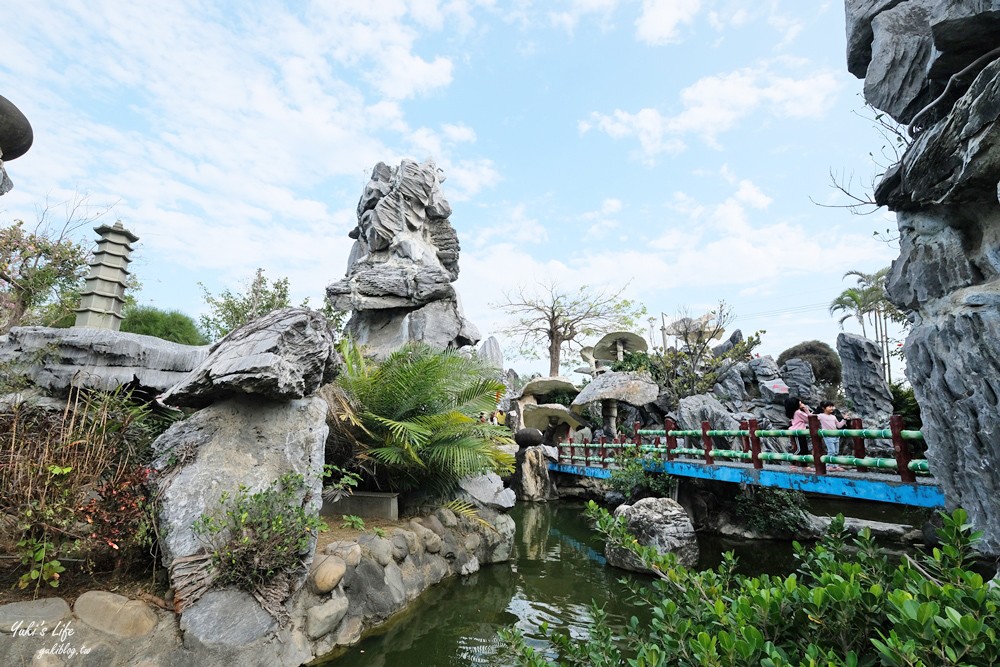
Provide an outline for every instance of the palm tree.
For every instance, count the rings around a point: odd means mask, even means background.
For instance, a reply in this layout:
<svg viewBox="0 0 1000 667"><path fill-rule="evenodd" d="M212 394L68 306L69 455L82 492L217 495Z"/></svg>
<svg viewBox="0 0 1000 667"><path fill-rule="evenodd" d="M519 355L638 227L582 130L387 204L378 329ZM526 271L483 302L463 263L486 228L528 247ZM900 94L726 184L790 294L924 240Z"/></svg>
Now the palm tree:
<svg viewBox="0 0 1000 667"><path fill-rule="evenodd" d="M890 321L900 323L906 320L903 314L889 301L885 291L885 283L890 267L885 267L873 273L867 273L856 270L846 272L843 277L854 276L858 286L845 289L830 305L830 313L845 312L839 321L842 329L845 320L855 317L861 326L863 336L867 337L865 323L866 317L873 327L875 339L879 344L882 354L883 370L887 381L891 383L890 342L887 331L887 326Z"/></svg>
<svg viewBox="0 0 1000 667"><path fill-rule="evenodd" d="M347 342L340 348L346 364L336 383L340 393L333 412L339 417L334 425L335 437L346 438L355 445L355 454L367 467L377 485L403 491L421 489L442 493L452 490L462 478L490 471L505 474L512 470L513 457L497 447L513 443L508 429L479 419L480 415L495 410L497 396L506 389L496 378L496 369L474 357L468 357L452 350L439 352L422 343L408 344L379 363L366 359L356 344Z"/></svg>

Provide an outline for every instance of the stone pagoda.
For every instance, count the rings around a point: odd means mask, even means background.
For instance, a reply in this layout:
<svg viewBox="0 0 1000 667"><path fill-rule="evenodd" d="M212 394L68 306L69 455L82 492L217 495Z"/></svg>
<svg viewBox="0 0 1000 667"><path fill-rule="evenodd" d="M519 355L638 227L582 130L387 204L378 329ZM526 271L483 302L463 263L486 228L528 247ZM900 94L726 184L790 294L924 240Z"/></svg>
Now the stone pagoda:
<svg viewBox="0 0 1000 667"><path fill-rule="evenodd" d="M138 241L138 237L126 229L120 221L116 221L113 226L102 225L94 229L100 236L91 266L91 270L82 293L80 305L76 310L77 314L74 326L115 330L120 330L128 270L127 266L130 262L131 244Z"/></svg>

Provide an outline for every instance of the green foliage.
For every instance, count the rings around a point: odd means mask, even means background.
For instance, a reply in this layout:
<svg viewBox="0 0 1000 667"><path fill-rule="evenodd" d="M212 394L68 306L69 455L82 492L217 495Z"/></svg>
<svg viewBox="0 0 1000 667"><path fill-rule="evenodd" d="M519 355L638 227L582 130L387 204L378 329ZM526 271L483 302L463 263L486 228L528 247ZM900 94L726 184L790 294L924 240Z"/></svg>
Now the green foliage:
<svg viewBox="0 0 1000 667"><path fill-rule="evenodd" d="M724 303L720 303L719 307L708 314L710 318L707 324L709 336L699 336L697 332L705 330L693 327L687 332L680 332L681 345L663 350L657 347L651 352L626 352L621 361L614 362L611 366L612 371L636 371L648 373L660 388L671 408L676 408L680 398L708 392L712 389L721 376L730 370L736 362L750 360L754 349L760 345L763 331L758 331L719 355L713 354L711 348L713 331L721 332L732 317L732 313Z"/></svg>
<svg viewBox="0 0 1000 667"><path fill-rule="evenodd" d="M384 530L380 527L372 527L372 533L378 537L382 538L386 538L386 534Z"/></svg>
<svg viewBox="0 0 1000 667"><path fill-rule="evenodd" d="M892 397L893 413L902 416L904 429L913 430L919 430L922 426L921 412L920 407L915 398L912 387L905 386L901 383L892 383L890 386Z"/></svg>
<svg viewBox="0 0 1000 667"><path fill-rule="evenodd" d="M672 497L677 485L677 479L670 475L650 473L645 469L644 464L647 459L634 448L624 448L615 457L615 466L608 480L609 485L624 496L627 503L647 497Z"/></svg>
<svg viewBox="0 0 1000 667"><path fill-rule="evenodd" d="M493 411L498 393L505 389L496 377L496 370L480 360L451 350L438 352L423 344L408 344L380 362L369 361L355 344L346 342L340 347L345 363L337 384L343 394L330 397L337 405L338 419L333 422L334 437L354 443L355 454L378 485L401 491L419 489L441 492L453 489L461 478L489 471L505 474L513 468L513 457L498 448L512 442L509 429L478 420L479 413Z"/></svg>
<svg viewBox="0 0 1000 667"><path fill-rule="evenodd" d="M247 285L244 293L235 293L230 290L225 290L217 297L210 293L203 283L197 283L203 292L203 297L211 312L203 315L199 319L201 330L209 340L217 340L246 323L271 312L291 305L289 294L289 281L287 277L277 279L271 284L265 276L263 268L258 268L253 278Z"/></svg>
<svg viewBox="0 0 1000 667"><path fill-rule="evenodd" d="M44 563L77 552L91 560L112 557L116 566L153 548L152 519L154 511L144 483L149 474L150 444L160 431L159 425L151 422L148 409L132 403L127 392L76 391L72 394L64 411L55 413L19 403L0 416L0 437L8 445L0 472L0 513L14 517L20 554L34 564L37 553L44 553ZM40 552L37 545L46 545Z"/></svg>
<svg viewBox="0 0 1000 667"><path fill-rule="evenodd" d="M735 514L750 528L758 533L767 534L777 533L781 534L796 533L804 526L806 519L804 509L806 502L805 495L798 491L748 485L742 489L735 499Z"/></svg>
<svg viewBox="0 0 1000 667"><path fill-rule="evenodd" d="M802 342L787 349L780 354L777 360L779 367L786 363L789 359L796 358L804 360L810 364L817 382L829 386L837 386L841 383L842 366L839 356L834 349L827 344L817 340Z"/></svg>
<svg viewBox="0 0 1000 667"><path fill-rule="evenodd" d="M362 478L357 473L345 470L338 466L331 464L325 464L323 469L324 485L322 494L323 498L326 502L332 503L336 502L345 496L350 495L360 482Z"/></svg>
<svg viewBox="0 0 1000 667"><path fill-rule="evenodd" d="M178 311L165 311L152 306L138 306L125 309L124 318L121 324L121 331L126 332L151 336L186 345L203 345L208 342L198 329L197 325L193 319L187 315Z"/></svg>
<svg viewBox="0 0 1000 667"><path fill-rule="evenodd" d="M360 516L354 515L342 515L342 520L341 527L364 531L366 527L365 521Z"/></svg>
<svg viewBox="0 0 1000 667"><path fill-rule="evenodd" d="M54 299L59 302L58 297L74 287L84 277L87 266L87 252L84 246L67 237L72 228L68 224L60 230L53 230L41 223L32 231L25 230L24 221L16 220L13 224L0 230L0 333L5 333L31 315L31 310L41 308ZM62 310L50 314L50 318L58 319Z"/></svg>
<svg viewBox="0 0 1000 667"><path fill-rule="evenodd" d="M494 306L505 310L515 321L502 332L520 339L520 354L526 358L539 358L538 347L544 346L545 354L549 359L549 376L559 375L563 352L582 348L580 341L614 331L633 331L640 327L641 318L646 312L645 307L621 296L628 285L617 290L596 290L586 285L570 293L564 292L554 283L538 284L536 293L527 292L523 286L504 294L504 301Z"/></svg>
<svg viewBox="0 0 1000 667"><path fill-rule="evenodd" d="M56 550L55 546L49 541L32 537L25 537L18 541L17 546L20 553L22 565L28 566L28 571L21 575L17 583L18 588L23 590L34 583L36 587L36 592L43 583L53 587L58 587L60 576L67 569L54 557Z"/></svg>
<svg viewBox="0 0 1000 667"><path fill-rule="evenodd" d="M252 592L264 591L278 576L289 577L303 569L303 559L308 553L319 530L326 530L326 524L317 516L307 513L299 497L306 484L302 475L287 473L265 490L254 493L241 484L235 494L223 493L219 500L219 508L216 512L201 515L192 526L194 532L206 545L218 574L218 583L233 585Z"/></svg>
<svg viewBox="0 0 1000 667"><path fill-rule="evenodd" d="M651 607L651 622L641 625L634 617L625 628L611 628L605 615L596 612L588 638L572 637L542 628L554 646L561 664L584 665L767 667L867 667L876 665L921 666L984 666L1000 664L998 603L1000 592L968 567L973 543L981 536L970 529L964 510L943 515L942 546L915 560L906 556L898 566L891 566L866 529L849 547L841 516L832 523L829 534L809 550L797 545L798 571L786 576L763 575L752 577L736 574L736 559L728 552L717 569L698 572L679 566L676 556L638 545L624 523L591 502L587 511L607 540L636 552L657 576L651 584L638 579L623 581L632 591L636 604ZM527 645L517 631L511 629L502 634L522 665L541 666L555 664Z"/></svg>
<svg viewBox="0 0 1000 667"><path fill-rule="evenodd" d="M199 326L205 337L212 341L220 339L232 331L253 320L279 309L291 306L289 281L287 277L280 278L271 282L264 276L264 268L258 268L254 276L245 286L245 292L234 292L228 289L217 296L210 293L203 283L198 283L203 293L203 298L211 311L199 317ZM333 331L339 331L343 326L345 313L334 310L328 302L320 311L330 324ZM300 304L303 308L308 307L309 299L307 298Z"/></svg>

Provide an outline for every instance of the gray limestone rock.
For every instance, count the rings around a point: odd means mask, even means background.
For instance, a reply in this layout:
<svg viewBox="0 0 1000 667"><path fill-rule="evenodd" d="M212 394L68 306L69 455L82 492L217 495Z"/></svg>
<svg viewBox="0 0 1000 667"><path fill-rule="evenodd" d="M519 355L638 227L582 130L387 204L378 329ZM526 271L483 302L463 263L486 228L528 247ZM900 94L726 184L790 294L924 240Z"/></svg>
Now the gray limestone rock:
<svg viewBox="0 0 1000 667"><path fill-rule="evenodd" d="M874 38L872 26L873 19L881 13L898 5L905 0L845 0L846 27L847 39L847 67L849 72L860 78L864 78L872 56L872 43Z"/></svg>
<svg viewBox="0 0 1000 667"><path fill-rule="evenodd" d="M641 545L655 548L660 553L674 552L682 565L692 566L698 561L698 545L692 522L682 506L675 501L668 498L647 498L638 501L632 505L620 505L614 512L614 517L624 517L629 531ZM642 572L650 572L632 552L622 548L614 546L609 542L604 549L610 565L631 571Z"/></svg>
<svg viewBox="0 0 1000 667"><path fill-rule="evenodd" d="M559 497L549 475L548 461L542 446L532 446L519 451L516 458L515 471L513 479L511 483L513 491L519 500L531 502L543 502Z"/></svg>
<svg viewBox="0 0 1000 667"><path fill-rule="evenodd" d="M707 421L713 430L734 430L739 428L739 423L725 407L713 395L701 394L680 399L677 415L678 426L683 430L701 430L703 420ZM729 444L727 438L713 438L715 446L728 448Z"/></svg>
<svg viewBox="0 0 1000 667"><path fill-rule="evenodd" d="M731 368L719 376L718 381L713 389L713 393L721 400L736 402L740 402L745 401L748 397L747 391L740 371L736 368Z"/></svg>
<svg viewBox="0 0 1000 667"><path fill-rule="evenodd" d="M801 359L794 358L786 361L781 370L781 375L788 387L788 393L798 397L814 409L816 408L821 399L821 394L816 386L815 377L812 367L808 362Z"/></svg>
<svg viewBox="0 0 1000 667"><path fill-rule="evenodd" d="M919 134L903 155L899 168L887 172L876 191L876 201L898 211L911 211L931 208L941 205L975 205L987 202L996 203L998 174L1000 170L1000 107L996 102L1000 95L1000 62L994 61L985 67L951 109L947 116ZM940 110L947 111L947 105Z"/></svg>
<svg viewBox="0 0 1000 667"><path fill-rule="evenodd" d="M867 428L885 428L893 411L891 390L884 378L881 362L881 354L876 343L866 338L852 334L840 333L837 340L837 350L842 362L842 388L853 412L863 419Z"/></svg>
<svg viewBox="0 0 1000 667"><path fill-rule="evenodd" d="M864 90L865 99L875 107L884 111L901 123L907 123L940 92L937 87L932 91L926 76L933 51L933 45L929 20L931 9L940 0L909 0L877 15L872 22L874 37L871 48L872 58L865 77Z"/></svg>
<svg viewBox="0 0 1000 667"><path fill-rule="evenodd" d="M997 425L1000 421L997 398L1000 394L1000 311L997 306L998 285L995 281L984 291L995 300L988 306L963 305L953 302L953 310L926 319L911 330L906 343L907 374L921 409L928 461L936 481L941 485L950 506L961 506L967 511L973 524L985 532L979 548L990 554L1000 554L1000 480L995 462L1000 460L1000 440L997 436Z"/></svg>
<svg viewBox="0 0 1000 667"><path fill-rule="evenodd" d="M514 492L510 489L504 488L503 481L496 473L489 472L475 477L465 478L459 481L459 487L464 497L478 506L499 510L505 510L513 507L516 500Z"/></svg>
<svg viewBox="0 0 1000 667"><path fill-rule="evenodd" d="M1000 41L1000 0L953 0L936 3L930 18L931 28L936 52L928 73L929 78L944 80L965 67L979 56L995 48Z"/></svg>
<svg viewBox="0 0 1000 667"><path fill-rule="evenodd" d="M422 341L441 349L473 345L479 341L479 332L463 316L457 294L451 284L458 278L459 241L449 219L451 208L441 191L442 175L432 161L419 163L404 159L398 167L377 164L358 204L358 225L349 235L356 240L349 259L346 277L327 288L327 299L336 309L353 312L347 328L353 339L378 356L384 356L409 341Z"/></svg>
<svg viewBox="0 0 1000 667"><path fill-rule="evenodd" d="M208 355L209 346L187 346L148 336L107 330L77 327L62 329L42 327L15 327L5 336L0 336L0 364L12 364L15 370L22 372L36 385L57 395L66 395L71 386L84 386L104 390L112 390L136 380L143 386L162 392L180 381Z"/></svg>
<svg viewBox="0 0 1000 667"><path fill-rule="evenodd" d="M780 370L774 359L769 355L759 357L755 357L747 362L750 372L752 372L757 383L775 379L780 379Z"/></svg>
<svg viewBox="0 0 1000 667"><path fill-rule="evenodd" d="M761 397L765 402L775 404L783 404L784 400L790 395L791 391L785 381L779 378L772 378L758 383L758 390Z"/></svg>
<svg viewBox="0 0 1000 667"><path fill-rule="evenodd" d="M502 372L504 367L504 362L502 350L499 341L493 336L488 336L480 345L477 351L477 355L480 359L489 363Z"/></svg>
<svg viewBox="0 0 1000 667"><path fill-rule="evenodd" d="M239 397L214 404L173 425L154 442L160 499L160 531L164 562L169 564L179 557L196 553L203 546L190 527L202 514L218 509L220 495L224 492L234 493L242 483L252 492L264 490L287 472L304 475L306 486L298 495L307 511L318 513L321 503L321 477L328 426L326 422L327 404L318 397L280 403L246 397Z"/></svg>
<svg viewBox="0 0 1000 667"><path fill-rule="evenodd" d="M33 623L37 625L44 624L53 628L58 622L70 619L71 611L69 606L62 598L44 598L37 600L18 602L0 605L0 634L11 634L16 624L21 621L20 627L26 627Z"/></svg>
<svg viewBox="0 0 1000 667"><path fill-rule="evenodd" d="M281 400L302 398L315 392L321 386L333 380L339 368L339 359L334 347L334 336L325 318L318 312L303 308L285 308L261 317L233 331L215 345L206 359L187 376L164 395L163 400L169 404L193 407L202 407L220 399L238 395L249 395Z"/></svg>
<svg viewBox="0 0 1000 667"><path fill-rule="evenodd" d="M257 602L248 592L232 589L209 591L181 615L180 627L184 634L184 645L189 648L210 647L240 648L264 637L276 629L277 623Z"/></svg>

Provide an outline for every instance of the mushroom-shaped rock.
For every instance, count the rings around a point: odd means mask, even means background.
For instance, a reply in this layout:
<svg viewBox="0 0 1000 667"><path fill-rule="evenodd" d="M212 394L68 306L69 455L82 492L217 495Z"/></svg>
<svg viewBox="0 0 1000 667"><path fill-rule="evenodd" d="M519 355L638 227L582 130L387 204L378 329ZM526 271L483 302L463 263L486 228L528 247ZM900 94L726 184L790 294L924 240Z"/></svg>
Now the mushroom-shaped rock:
<svg viewBox="0 0 1000 667"><path fill-rule="evenodd" d="M713 330L711 324L715 316L710 312L698 318L683 317L676 320L665 328L665 333L669 335L679 337L688 342L704 342L708 340L714 340L721 339L724 333L724 329Z"/></svg>
<svg viewBox="0 0 1000 667"><path fill-rule="evenodd" d="M641 337L631 332L623 331L609 333L599 340L593 349L593 358L615 361L622 361L625 352L645 352L648 348L646 341Z"/></svg>
<svg viewBox="0 0 1000 667"><path fill-rule="evenodd" d="M579 391L570 379L562 376L552 376L550 377L542 377L536 378L528 382L522 389L519 397L522 398L528 396L542 396L556 392L563 392L574 393Z"/></svg>
<svg viewBox="0 0 1000 667"><path fill-rule="evenodd" d="M524 409L523 420L527 428L535 428L543 432L542 444L554 445L559 426L566 425L570 427L567 432L573 428L585 425L583 420L575 414L564 404L527 405Z"/></svg>
<svg viewBox="0 0 1000 667"><path fill-rule="evenodd" d="M646 376L637 373L621 372L608 372L598 376L580 392L571 404L572 411L581 412L587 404L596 401L601 401L603 426L606 436L613 437L617 435L616 421L618 400L636 406L641 406L656 400L660 388Z"/></svg>

